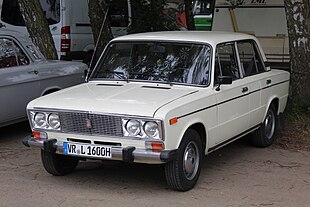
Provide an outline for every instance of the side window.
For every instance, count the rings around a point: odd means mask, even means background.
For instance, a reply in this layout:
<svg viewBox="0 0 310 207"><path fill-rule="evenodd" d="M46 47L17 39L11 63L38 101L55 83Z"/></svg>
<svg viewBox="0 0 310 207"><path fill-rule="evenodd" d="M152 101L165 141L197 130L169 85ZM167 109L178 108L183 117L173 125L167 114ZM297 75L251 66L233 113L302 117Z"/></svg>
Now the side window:
<svg viewBox="0 0 310 207"><path fill-rule="evenodd" d="M27 65L29 64L29 60L28 58L18 46L11 40L4 38L0 38L0 68L11 67L22 65Z"/></svg>
<svg viewBox="0 0 310 207"><path fill-rule="evenodd" d="M241 68L243 72L244 76L249 76L257 74L265 71L265 68L262 59L258 50L256 46L253 42L247 41L237 42L239 54L241 64Z"/></svg>
<svg viewBox="0 0 310 207"><path fill-rule="evenodd" d="M219 83L218 82L218 76L230 76L235 80L240 78L239 70L237 61L235 48L233 43L228 43L230 44L224 44L217 46L216 52L215 63L215 84Z"/></svg>

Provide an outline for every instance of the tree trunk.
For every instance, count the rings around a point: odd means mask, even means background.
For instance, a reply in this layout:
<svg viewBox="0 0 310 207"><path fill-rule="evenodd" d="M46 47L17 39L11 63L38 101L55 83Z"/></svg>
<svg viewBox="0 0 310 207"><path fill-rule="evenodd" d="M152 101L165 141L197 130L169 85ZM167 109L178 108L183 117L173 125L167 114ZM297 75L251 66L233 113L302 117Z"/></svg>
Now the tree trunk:
<svg viewBox="0 0 310 207"><path fill-rule="evenodd" d="M291 95L294 106L300 106L300 104L305 104L309 105L310 101L310 4L308 0L284 0L285 7L286 11L288 31L289 41L290 54L291 74Z"/></svg>
<svg viewBox="0 0 310 207"><path fill-rule="evenodd" d="M33 42L39 49L47 59L58 59L57 56L55 45L51 34L47 21L45 17L39 0L30 0L32 1L24 0L18 0L19 5L21 13L22 14L28 31L31 38Z"/></svg>
<svg viewBox="0 0 310 207"><path fill-rule="evenodd" d="M107 14L108 10L106 9L108 8L106 3L105 0L90 0L89 3L89 14L91 26L93 33L94 40L97 45L94 58L92 63L90 67L93 67L99 58L105 47L108 43L113 37L111 30L110 22L109 18Z"/></svg>
<svg viewBox="0 0 310 207"><path fill-rule="evenodd" d="M184 0L185 6L186 22L188 31L189 30L196 30L194 20L193 10L192 5L192 1L190 0Z"/></svg>

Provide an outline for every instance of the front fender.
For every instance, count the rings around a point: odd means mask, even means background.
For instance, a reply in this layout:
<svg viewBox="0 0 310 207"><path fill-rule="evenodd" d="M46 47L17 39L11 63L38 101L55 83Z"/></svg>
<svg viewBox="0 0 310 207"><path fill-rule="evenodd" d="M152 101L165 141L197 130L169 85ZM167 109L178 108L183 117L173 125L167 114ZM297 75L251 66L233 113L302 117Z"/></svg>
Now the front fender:
<svg viewBox="0 0 310 207"><path fill-rule="evenodd" d="M166 149L172 150L174 149L178 149L179 146L186 131L194 125L197 124L201 124L204 128L206 136L206 140L203 141L206 143L206 151L208 144L208 129L207 127L202 120L198 117L192 118L194 117L189 117L187 118L186 117L178 119L177 123L170 125L170 123L165 123L166 128L165 133L166 134L165 139L165 143Z"/></svg>

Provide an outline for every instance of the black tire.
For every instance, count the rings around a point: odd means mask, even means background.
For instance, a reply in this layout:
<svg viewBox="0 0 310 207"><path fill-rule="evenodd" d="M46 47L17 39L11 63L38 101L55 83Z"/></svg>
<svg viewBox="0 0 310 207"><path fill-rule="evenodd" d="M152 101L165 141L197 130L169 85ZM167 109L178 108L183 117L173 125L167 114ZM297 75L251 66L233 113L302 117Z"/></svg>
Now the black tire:
<svg viewBox="0 0 310 207"><path fill-rule="evenodd" d="M201 169L202 151L202 142L198 133L198 132L192 129L186 130L186 132L179 147L179 151L176 160L174 160L165 164L165 175L167 183L170 188L174 190L181 191L188 191L194 187L199 177Z"/></svg>
<svg viewBox="0 0 310 207"><path fill-rule="evenodd" d="M46 171L51 174L57 176L61 176L69 174L73 172L77 166L79 162L79 159L77 158L59 154L49 152L42 150L41 151L41 157L42 163Z"/></svg>
<svg viewBox="0 0 310 207"><path fill-rule="evenodd" d="M263 122L260 128L255 131L254 132L252 136L252 142L254 146L261 147L267 147L273 144L275 140L275 136L278 126L278 119L276 109L274 105L272 104L269 108L267 112Z"/></svg>

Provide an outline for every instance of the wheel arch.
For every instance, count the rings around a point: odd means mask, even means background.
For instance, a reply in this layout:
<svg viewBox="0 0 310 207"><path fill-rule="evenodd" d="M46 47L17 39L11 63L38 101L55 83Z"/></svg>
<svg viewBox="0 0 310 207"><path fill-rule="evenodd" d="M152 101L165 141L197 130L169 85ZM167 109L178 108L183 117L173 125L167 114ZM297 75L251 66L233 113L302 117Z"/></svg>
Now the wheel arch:
<svg viewBox="0 0 310 207"><path fill-rule="evenodd" d="M194 123L190 125L186 128L182 134L182 138L181 138L179 143L178 145L179 147L183 139L186 132L190 129L192 129L198 132L199 135L202 142L202 148L204 153L205 153L207 145L207 132L206 128L203 123L199 122L195 122L197 123Z"/></svg>
<svg viewBox="0 0 310 207"><path fill-rule="evenodd" d="M277 115L279 115L280 111L279 112L280 107L280 105L279 107L280 102L278 97L274 97L270 99L267 106L265 111L265 115L264 117L266 116L267 112L271 105L274 105L276 109Z"/></svg>
<svg viewBox="0 0 310 207"><path fill-rule="evenodd" d="M47 95L54 92L61 90L62 89L58 86L53 86L55 87L50 87L45 89L42 93L41 96Z"/></svg>

